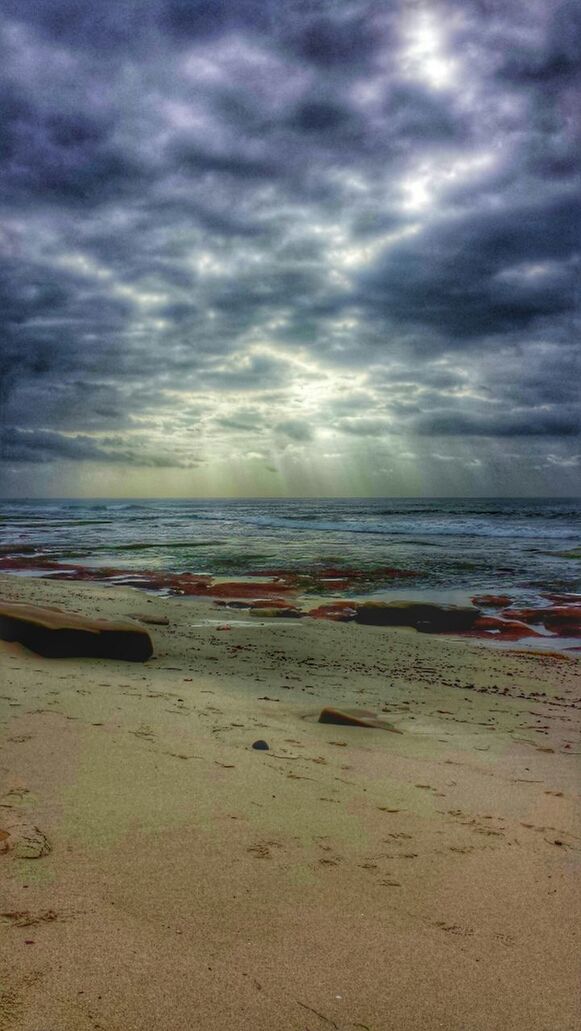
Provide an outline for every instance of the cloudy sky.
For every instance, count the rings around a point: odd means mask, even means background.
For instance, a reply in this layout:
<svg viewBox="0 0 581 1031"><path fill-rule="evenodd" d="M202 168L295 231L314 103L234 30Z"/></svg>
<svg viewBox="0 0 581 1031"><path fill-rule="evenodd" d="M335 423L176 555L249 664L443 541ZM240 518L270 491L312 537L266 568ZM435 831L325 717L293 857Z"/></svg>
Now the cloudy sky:
<svg viewBox="0 0 581 1031"><path fill-rule="evenodd" d="M572 494L580 492L579 386L580 188L576 158L581 148L581 7L573 0L391 0L3 0L0 18L0 263L0 492L5 496Z"/></svg>

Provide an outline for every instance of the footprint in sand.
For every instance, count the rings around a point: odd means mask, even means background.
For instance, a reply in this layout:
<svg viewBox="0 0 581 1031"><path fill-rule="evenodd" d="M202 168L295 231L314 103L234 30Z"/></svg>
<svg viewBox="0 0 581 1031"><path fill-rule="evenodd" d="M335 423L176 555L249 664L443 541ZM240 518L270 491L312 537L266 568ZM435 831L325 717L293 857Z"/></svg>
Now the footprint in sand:
<svg viewBox="0 0 581 1031"><path fill-rule="evenodd" d="M283 847L278 841L269 841L265 842L259 842L249 847L246 851L254 855L258 858L271 858L272 854L271 849L274 848L283 849Z"/></svg>
<svg viewBox="0 0 581 1031"><path fill-rule="evenodd" d="M0 853L11 853L15 858L24 859L36 859L48 854L53 850L45 834L35 826L17 818L12 818L8 823L5 819L5 826L0 831Z"/></svg>
<svg viewBox="0 0 581 1031"><path fill-rule="evenodd" d="M0 919L15 927L28 927L38 925L44 923L48 923L70 919L70 917L64 916L51 909L32 914L30 911L22 911L4 912L0 913Z"/></svg>
<svg viewBox="0 0 581 1031"><path fill-rule="evenodd" d="M449 924L444 921L436 921L434 926L448 933L460 936L467 937L474 935L474 929L453 924Z"/></svg>
<svg viewBox="0 0 581 1031"><path fill-rule="evenodd" d="M155 737L153 729L151 727L142 724L137 730L133 731L129 731L132 735L148 740L154 740Z"/></svg>

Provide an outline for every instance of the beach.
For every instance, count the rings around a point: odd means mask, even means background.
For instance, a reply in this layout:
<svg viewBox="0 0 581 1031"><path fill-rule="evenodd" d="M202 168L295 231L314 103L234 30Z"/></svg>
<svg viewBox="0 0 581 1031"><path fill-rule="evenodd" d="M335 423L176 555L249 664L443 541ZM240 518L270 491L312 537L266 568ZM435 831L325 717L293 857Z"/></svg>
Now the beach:
<svg viewBox="0 0 581 1031"><path fill-rule="evenodd" d="M300 619L252 619L245 610L218 609L213 602L148 594L130 587L1 576L1 597L109 619L134 618L152 637L155 655L144 664L101 659L45 659L14 643L1 642L2 844L20 843L2 853L2 979L0 1028L127 1031L221 1029L457 1031L500 1029L572 1031L578 1021L581 824L579 816L579 658L573 653L498 648L477 639L418 633L415 629ZM398 731L319 724L318 715L326 704L372 710ZM257 739L268 743L268 751L251 748Z"/></svg>

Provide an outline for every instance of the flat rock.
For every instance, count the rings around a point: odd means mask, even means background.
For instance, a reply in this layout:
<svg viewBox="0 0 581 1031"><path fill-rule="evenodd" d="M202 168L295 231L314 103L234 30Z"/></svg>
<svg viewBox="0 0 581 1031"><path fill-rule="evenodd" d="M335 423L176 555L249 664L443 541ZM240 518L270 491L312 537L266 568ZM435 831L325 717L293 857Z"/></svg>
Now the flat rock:
<svg viewBox="0 0 581 1031"><path fill-rule="evenodd" d="M354 603L346 601L339 601L325 605L321 605L308 611L308 616L315 619L323 619L341 622L347 622L355 619L357 614L357 610Z"/></svg>
<svg viewBox="0 0 581 1031"><path fill-rule="evenodd" d="M428 633L456 632L470 630L480 613L479 608L468 606L441 605L433 603L420 603L412 601L369 602L357 606L356 622L365 625L388 626L409 626Z"/></svg>
<svg viewBox="0 0 581 1031"><path fill-rule="evenodd" d="M336 708L329 706L323 708L318 719L319 723L366 728L381 729L397 733L403 733L386 721L380 720L372 713L365 710Z"/></svg>
<svg viewBox="0 0 581 1031"><path fill-rule="evenodd" d="M578 636L581 631L581 605L575 603L566 605L555 605L550 607L538 608L508 609L501 614L508 619L520 620L527 623L541 624L549 631L557 636Z"/></svg>
<svg viewBox="0 0 581 1031"><path fill-rule="evenodd" d="M481 594L483 595L477 595L471 598L472 603L477 607L500 608L505 608L511 605L512 599L507 595Z"/></svg>
<svg viewBox="0 0 581 1031"><path fill-rule="evenodd" d="M75 657L108 658L131 661L146 661L153 653L153 646L149 634L137 624L94 619L56 609L24 604L0 601L0 638L9 641L15 641L41 655L52 658Z"/></svg>
<svg viewBox="0 0 581 1031"><path fill-rule="evenodd" d="M543 636L523 622L514 620L508 620L492 616L481 616L476 619L471 630L466 632L470 636L489 637L498 640L514 641L523 638Z"/></svg>
<svg viewBox="0 0 581 1031"><path fill-rule="evenodd" d="M130 615L130 618L138 620L143 623L150 625L169 626L170 622L166 616L160 615L156 616L156 615L135 613Z"/></svg>

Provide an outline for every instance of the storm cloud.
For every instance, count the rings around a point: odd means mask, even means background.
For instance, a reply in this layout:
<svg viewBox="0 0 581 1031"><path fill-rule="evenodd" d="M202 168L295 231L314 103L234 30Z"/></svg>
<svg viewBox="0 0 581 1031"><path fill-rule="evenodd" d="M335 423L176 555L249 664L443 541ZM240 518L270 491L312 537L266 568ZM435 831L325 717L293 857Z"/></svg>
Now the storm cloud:
<svg viewBox="0 0 581 1031"><path fill-rule="evenodd" d="M231 470L249 469L238 492L300 493L328 453L327 490L348 493L350 469L364 470L363 489L379 494L434 489L428 473L434 454L458 463L457 493L493 489L502 462L518 466L518 492L575 492L579 447L579 322L581 211L578 157L581 145L581 15L573 2L510 4L479 0L381 4L370 0L213 0L103 0L96 6L77 0L5 0L0 15L0 324L0 491L6 495L33 493L39 466L50 467L51 481L90 494L86 470L98 467L106 491L108 467L146 478L156 469L176 470L163 489L180 493L227 492Z"/></svg>

